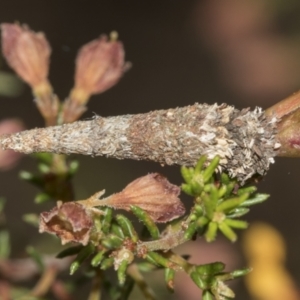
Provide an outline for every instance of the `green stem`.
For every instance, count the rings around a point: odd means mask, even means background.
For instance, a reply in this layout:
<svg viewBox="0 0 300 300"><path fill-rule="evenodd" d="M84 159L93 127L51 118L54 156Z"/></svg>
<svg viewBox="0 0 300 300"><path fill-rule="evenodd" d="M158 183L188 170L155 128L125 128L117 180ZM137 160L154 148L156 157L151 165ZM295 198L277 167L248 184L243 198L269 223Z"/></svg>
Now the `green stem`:
<svg viewBox="0 0 300 300"><path fill-rule="evenodd" d="M155 295L153 291L147 284L147 283L142 275L139 270L136 264L131 264L127 269L127 273L134 281L140 289L146 299L150 300L154 300L156 299Z"/></svg>

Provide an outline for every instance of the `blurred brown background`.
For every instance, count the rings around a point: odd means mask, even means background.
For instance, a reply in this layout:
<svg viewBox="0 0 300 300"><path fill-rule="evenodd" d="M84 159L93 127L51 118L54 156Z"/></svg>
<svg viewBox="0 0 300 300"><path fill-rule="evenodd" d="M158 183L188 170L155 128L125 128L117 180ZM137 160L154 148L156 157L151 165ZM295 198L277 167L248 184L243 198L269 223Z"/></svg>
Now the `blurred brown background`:
<svg viewBox="0 0 300 300"><path fill-rule="evenodd" d="M34 31L44 31L53 49L50 80L60 98L66 97L73 84L74 60L80 46L102 34L116 30L125 46L127 61L132 62L133 67L115 87L101 95L93 97L88 105L89 109L83 118L90 118L94 113L105 116L140 113L152 110L188 105L195 102L220 103L224 102L242 108L259 106L267 108L300 88L300 2L296 0L281 1L277 0L146 0L142 1L132 0L114 1L92 0L88 1L2 0L0 10L0 22L18 22L28 24ZM288 251L288 268L296 282L300 282L300 262L298 255L300 247L299 189L300 183L300 160L278 158L267 176L259 185L259 191L273 195L267 202L254 208L246 218L250 221L263 220L277 227L285 237ZM130 181L149 172L158 171L169 177L171 182L180 184L181 180L178 167L162 167L157 164L148 162L122 161L103 158L77 157L81 164L80 170L75 178L76 199L81 199L105 187L107 194L121 190ZM34 206L33 199L37 190L28 184L18 180L19 170L35 170L34 160L26 156L14 170L0 173L1 190L0 195L7 199L6 212L8 225L12 234L13 256L23 256L25 245L34 244L39 236L35 230L21 220L22 214L34 211L39 212L50 206ZM24 121L27 128L43 126L43 121L34 105L30 89L26 86L19 97L0 97L0 119L16 117ZM186 248L181 251L193 253L192 260L201 261L222 260L224 254L231 268L245 266L239 244L232 245L221 239L217 246L200 244L197 249ZM199 299L199 294L188 295L179 288L173 299ZM243 285L236 285L237 299L250 299ZM162 286L157 292L163 298L170 297ZM230 250L239 258L236 262L229 254ZM2 60L1 69L8 72L6 64Z"/></svg>

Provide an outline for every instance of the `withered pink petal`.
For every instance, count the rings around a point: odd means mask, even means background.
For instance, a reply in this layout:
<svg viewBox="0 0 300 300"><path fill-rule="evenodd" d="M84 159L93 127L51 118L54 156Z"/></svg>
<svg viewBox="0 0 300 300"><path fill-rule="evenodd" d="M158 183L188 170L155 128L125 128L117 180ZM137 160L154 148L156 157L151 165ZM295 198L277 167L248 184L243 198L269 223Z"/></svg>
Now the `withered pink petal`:
<svg viewBox="0 0 300 300"><path fill-rule="evenodd" d="M179 217L185 213L185 207L178 197L180 193L180 188L177 186L172 184L163 176L157 173L153 173L139 178L135 180L125 187L125 189L119 193L113 195L103 201L103 205L107 205L119 209L123 209L129 211L131 206L134 205L139 207L146 211L152 218L156 222L167 222Z"/></svg>
<svg viewBox="0 0 300 300"><path fill-rule="evenodd" d="M50 211L41 213L40 217L40 221L39 232L46 232L54 234L58 236L61 240L63 244L70 242L76 242L85 245L89 242L90 235L93 225L93 220L89 214L82 205L74 202L68 202L54 208Z"/></svg>

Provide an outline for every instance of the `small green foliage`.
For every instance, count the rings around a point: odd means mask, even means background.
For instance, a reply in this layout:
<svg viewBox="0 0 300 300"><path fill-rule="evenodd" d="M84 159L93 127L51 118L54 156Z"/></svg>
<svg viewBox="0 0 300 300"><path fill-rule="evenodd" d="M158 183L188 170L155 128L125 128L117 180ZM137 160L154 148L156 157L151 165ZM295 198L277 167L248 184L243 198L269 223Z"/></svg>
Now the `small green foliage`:
<svg viewBox="0 0 300 300"><path fill-rule="evenodd" d="M113 266L114 261L115 260L111 257L104 259L101 264L101 267L99 267L103 270L106 270L111 267Z"/></svg>
<svg viewBox="0 0 300 300"><path fill-rule="evenodd" d="M85 246L80 245L78 246L69 247L63 250L56 255L56 258L62 258L75 255L79 253L83 248Z"/></svg>
<svg viewBox="0 0 300 300"><path fill-rule="evenodd" d="M106 207L102 209L104 216L102 219L101 227L104 234L107 234L109 232L111 225L112 220L113 212L112 208Z"/></svg>
<svg viewBox="0 0 300 300"><path fill-rule="evenodd" d="M120 285L124 285L126 277L126 271L128 266L128 262L129 261L123 260L118 268L117 272L118 280Z"/></svg>
<svg viewBox="0 0 300 300"><path fill-rule="evenodd" d="M243 276L249 273L249 269L239 270L229 273L223 272L225 265L219 261L214 263L207 264L194 267L190 274L191 279L193 280L198 287L202 289L202 299L215 299L219 300L226 299L233 299L235 296L234 292L223 282L234 279L238 277Z"/></svg>
<svg viewBox="0 0 300 300"><path fill-rule="evenodd" d="M214 241L219 229L232 243L237 239L237 235L233 229L244 229L248 226L247 222L234 219L240 217L250 212L247 207L265 201L269 196L265 194L256 194L256 187L252 186L248 186L240 188L236 180L231 178L224 173L218 174L214 173L218 166L219 160L216 156L205 168L206 158L204 155L199 160L196 166L193 168L182 167L181 171L182 175L186 182L182 186L182 190L195 198L195 204L192 210L192 213L188 219L187 227L184 238L189 239L193 237L195 232L203 234L208 242Z"/></svg>
<svg viewBox="0 0 300 300"><path fill-rule="evenodd" d="M129 219L122 215L117 215L116 218L116 220L119 225L122 229L125 235L126 236L132 239L133 242L137 242L139 239L138 235L134 228L131 221Z"/></svg>
<svg viewBox="0 0 300 300"><path fill-rule="evenodd" d="M91 262L91 264L94 268L95 267L99 266L104 258L104 255L106 251L105 250L101 250L103 251L98 252L93 258Z"/></svg>
<svg viewBox="0 0 300 300"><path fill-rule="evenodd" d="M137 206L131 206L131 210L135 215L145 226L149 232L152 238L157 239L159 238L160 234L159 230L152 218L149 215L149 214L142 209Z"/></svg>
<svg viewBox="0 0 300 300"><path fill-rule="evenodd" d="M23 215L22 219L27 223L36 227L40 226L39 225L39 216L37 214L31 213L32 214L27 214Z"/></svg>
<svg viewBox="0 0 300 300"><path fill-rule="evenodd" d="M29 245L26 249L26 251L28 254L33 260L36 264L41 273L44 269L44 264L40 254L34 247L30 246Z"/></svg>
<svg viewBox="0 0 300 300"><path fill-rule="evenodd" d="M146 259L151 263L155 265L160 266L167 268L171 267L170 266L170 264L169 260L156 252L148 252L147 256L146 254Z"/></svg>
<svg viewBox="0 0 300 300"><path fill-rule="evenodd" d="M168 290L173 293L174 291L174 281L175 275L176 273L174 269L169 268L165 268L165 279L167 286Z"/></svg>
<svg viewBox="0 0 300 300"><path fill-rule="evenodd" d="M0 233L0 259L7 259L9 257L10 253L10 236L8 231L6 230L1 230Z"/></svg>
<svg viewBox="0 0 300 300"><path fill-rule="evenodd" d="M224 173L216 173L220 159L216 156L209 164L206 157L202 156L194 168L190 167L182 167L181 172L185 182L181 189L194 198L194 204L189 214L181 218L168 223L165 229L161 233L152 217L143 209L135 205L130 206L130 210L144 226L140 233L136 231L134 224L130 219L121 214L114 214L112 208L108 207L96 208L100 211L90 210L89 212L93 220L90 241L86 246L80 245L67 248L60 252L56 257L61 258L73 255L77 255L70 267L70 275L74 274L83 263L92 255L88 271L92 277L101 274L102 282L113 299L127 299L135 283L139 286L146 298L154 299L147 284L140 271L149 272L159 269L164 269L166 285L170 292L174 292L174 278L178 270L184 270L202 291L202 300L222 300L234 298L234 293L224 282L247 274L249 269L232 271L228 273L224 272L225 264L218 262L202 265L193 265L188 262L189 257L182 257L175 254L172 249L184 242L195 239L199 236L203 236L208 243L215 240L219 231L232 242L237 239L236 229L246 229L248 225L246 221L238 219L250 212L248 207L266 200L268 195L256 193L256 187L252 186L240 187L237 181ZM58 184L57 179L62 180L66 183L77 170L78 164L74 161L70 163L65 171L54 176L54 181L44 180L46 176L51 176L55 160L47 155L38 157L40 175L33 175L27 172L22 172L22 177L40 187L42 191L36 198L36 202L41 203L49 200L55 193L51 192ZM104 278L105 271L113 267L116 271L119 285L112 284ZM42 262L31 247L30 254L38 264ZM5 233L0 232L0 246L5 245ZM25 220L33 223L37 221L36 217L28 215ZM66 166L57 159L60 167ZM134 258L140 258L137 263ZM84 209L89 210L89 205ZM81 206L85 203L80 201Z"/></svg>
<svg viewBox="0 0 300 300"><path fill-rule="evenodd" d="M95 249L94 245L90 243L91 244L89 244L80 250L77 256L73 262L72 263L70 267L70 275L73 275L78 269L83 262L93 253Z"/></svg>

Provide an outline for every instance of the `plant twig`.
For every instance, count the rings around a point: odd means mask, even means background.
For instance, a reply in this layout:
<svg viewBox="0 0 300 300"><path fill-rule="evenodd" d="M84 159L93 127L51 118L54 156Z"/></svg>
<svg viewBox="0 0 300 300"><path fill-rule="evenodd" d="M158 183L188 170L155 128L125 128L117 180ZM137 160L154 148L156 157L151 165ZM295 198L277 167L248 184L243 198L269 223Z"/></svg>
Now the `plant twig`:
<svg viewBox="0 0 300 300"><path fill-rule="evenodd" d="M151 300L155 300L156 298L156 297L152 289L149 287L144 278L138 269L137 265L133 263L127 268L127 272L130 277L132 277L134 281L138 286L145 297L145 299Z"/></svg>

